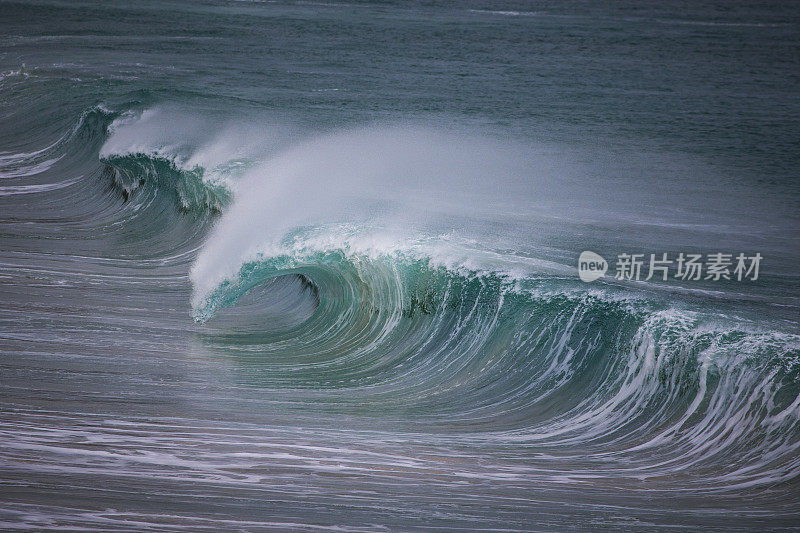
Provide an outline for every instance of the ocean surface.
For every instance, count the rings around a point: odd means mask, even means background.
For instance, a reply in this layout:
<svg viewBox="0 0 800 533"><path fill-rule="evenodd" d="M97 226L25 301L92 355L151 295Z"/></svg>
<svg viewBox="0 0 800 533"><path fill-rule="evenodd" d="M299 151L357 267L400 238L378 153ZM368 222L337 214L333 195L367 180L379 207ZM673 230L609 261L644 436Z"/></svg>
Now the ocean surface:
<svg viewBox="0 0 800 533"><path fill-rule="evenodd" d="M342 2L0 0L0 525L1 529L134 531L391 530L799 530L800 514L800 5L793 2L478 1ZM758 276L681 279L673 264L667 278L616 279L619 255L653 254L762 256ZM605 277L588 284L578 278L578 256L592 250L610 263Z"/></svg>

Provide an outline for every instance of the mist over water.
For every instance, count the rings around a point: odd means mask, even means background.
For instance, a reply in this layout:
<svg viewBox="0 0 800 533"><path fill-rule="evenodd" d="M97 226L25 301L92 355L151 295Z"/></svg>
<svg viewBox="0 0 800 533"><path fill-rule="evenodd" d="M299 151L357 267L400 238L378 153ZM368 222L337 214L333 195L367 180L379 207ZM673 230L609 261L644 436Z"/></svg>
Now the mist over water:
<svg viewBox="0 0 800 533"><path fill-rule="evenodd" d="M359 530L768 529L797 527L800 462L800 329L798 325L798 169L797 10L790 6L528 4L343 4L214 2L0 3L0 524L3 528L127 530ZM759 280L616 280L613 273L588 285L577 278L578 255L588 249L612 262L621 253L761 253Z"/></svg>

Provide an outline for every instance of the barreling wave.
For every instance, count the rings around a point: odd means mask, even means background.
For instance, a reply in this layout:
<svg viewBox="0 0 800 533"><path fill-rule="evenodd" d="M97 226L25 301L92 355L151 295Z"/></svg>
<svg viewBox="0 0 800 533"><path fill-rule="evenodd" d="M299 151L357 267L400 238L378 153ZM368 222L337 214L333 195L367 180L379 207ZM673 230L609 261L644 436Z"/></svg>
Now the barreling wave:
<svg viewBox="0 0 800 533"><path fill-rule="evenodd" d="M705 490L717 491L796 480L800 467L800 337L697 297L683 300L668 292L603 283L589 287L577 280L571 267L535 254L488 245L487 233L447 225L454 211L476 213L480 208L461 199L453 183L482 183L469 172L477 167L461 144L420 131L374 130L333 135L302 143L255 168L239 185L246 194L236 197L206 240L192 269L194 319L203 324L206 343L265 369L265 378L287 387L326 391L325 410L378 408L382 417L413 418L416 428L445 436L455 434L496 445L535 446L553 456L551 478L578 482L607 477L656 478L677 492L685 480L701 474ZM427 196L414 195L414 188L374 188L374 182L412 183L424 174ZM450 203L444 215L426 200L444 190ZM305 310L279 329L270 324L287 313L287 305ZM355 194L369 200L370 209L358 211L351 201ZM480 153L487 145L467 142L468 151ZM499 165L493 177L508 184ZM483 200L490 205L499 200L485 192ZM258 308L258 320L247 319Z"/></svg>
<svg viewBox="0 0 800 533"><path fill-rule="evenodd" d="M594 457L590 464L576 463L557 475L577 482L614 474L643 478L669 476L678 491L682 475L703 473L707 490L716 491L795 480L800 464L800 341L796 335L761 329L757 324L623 288L605 287L587 291L580 283L565 276L542 275L519 279L506 273L447 268L434 257L421 257L406 250L380 254L356 252L342 245L325 250L301 248L245 261L236 277L220 284L206 298L196 301L195 317L208 323L218 348L255 350L266 368L291 367L291 387L329 390L331 410L351 404L374 405L386 416L412 413L419 424L434 432L465 434L494 443L535 444L562 458L578 449ZM228 310L236 316L236 301L279 279L298 275L311 281L295 288L297 297L313 306L313 313L291 331L289 345L285 331L269 333L269 325L255 323L242 330L228 325L216 331L213 317ZM257 297L272 300L268 292Z"/></svg>

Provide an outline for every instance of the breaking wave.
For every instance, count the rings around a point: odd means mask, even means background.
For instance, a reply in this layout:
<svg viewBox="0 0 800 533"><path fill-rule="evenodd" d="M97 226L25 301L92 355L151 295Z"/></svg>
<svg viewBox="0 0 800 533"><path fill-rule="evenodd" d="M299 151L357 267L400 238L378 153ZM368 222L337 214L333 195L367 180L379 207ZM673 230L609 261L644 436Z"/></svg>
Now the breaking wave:
<svg viewBox="0 0 800 533"><path fill-rule="evenodd" d="M324 409L379 409L384 417L412 417L418 428L443 437L455 434L496 445L537 446L551 478L579 482L622 476L640 480L658 478L664 489L681 491L687 479L702 479L704 491L724 491L796 481L800 465L800 338L754 316L722 310L718 301L602 282L589 287L576 280L570 259L526 241L515 213L530 206L531 197L555 189L547 159L533 150L489 137L414 125L356 128L291 138L291 128L233 127L164 110L114 112L100 106L87 111L72 131L42 151L1 155L4 175L35 172L65 158L92 156L100 166L85 177L106 180L126 209L114 225L137 224L165 258L178 241L191 256L192 312L202 341L237 358L246 352L264 372L280 373L287 387L327 392ZM181 224L198 228L178 239L172 235Z"/></svg>
<svg viewBox="0 0 800 533"><path fill-rule="evenodd" d="M385 416L413 413L416 422L433 432L438 427L494 443L535 444L554 454L552 475L577 482L621 474L639 479L657 478L679 491L685 475L702 473L706 491L723 491L796 479L800 461L800 338L739 314L720 311L719 303L605 282L586 289L566 263L546 257L541 250L500 248L487 229L503 222L484 213L483 208L511 201L519 161L495 143L441 132L402 127L343 131L303 141L253 167L237 184L239 192L208 237L192 268L193 314L211 333L208 339L218 348L235 339L269 366L292 367L292 387L328 390L334 405L377 405ZM269 307L280 308L287 297L306 312L288 331L271 329ZM251 321L255 300L261 300L261 321ZM486 181L486 162L497 163ZM468 214L480 223L462 225Z"/></svg>

